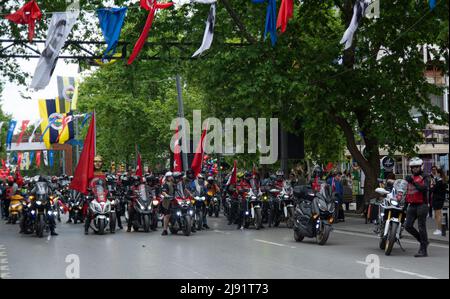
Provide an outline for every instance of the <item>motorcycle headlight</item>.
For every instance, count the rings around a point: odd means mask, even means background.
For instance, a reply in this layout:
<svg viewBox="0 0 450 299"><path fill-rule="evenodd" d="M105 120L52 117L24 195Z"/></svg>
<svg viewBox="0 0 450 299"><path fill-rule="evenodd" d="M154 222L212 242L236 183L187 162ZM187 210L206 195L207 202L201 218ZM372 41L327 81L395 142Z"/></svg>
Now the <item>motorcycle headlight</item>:
<svg viewBox="0 0 450 299"><path fill-rule="evenodd" d="M201 197L201 200L205 200L205 197Z"/></svg>
<svg viewBox="0 0 450 299"><path fill-rule="evenodd" d="M216 198L214 198L213 201L217 202L219 200Z"/></svg>
<svg viewBox="0 0 450 299"><path fill-rule="evenodd" d="M153 200L153 202L152 202L154 206L157 206L159 202L157 200Z"/></svg>
<svg viewBox="0 0 450 299"><path fill-rule="evenodd" d="M192 217L193 214L193 210L190 210L189 213Z"/></svg>
<svg viewBox="0 0 450 299"><path fill-rule="evenodd" d="M196 195L195 200L199 200L201 198L197 196Z"/></svg>
<svg viewBox="0 0 450 299"><path fill-rule="evenodd" d="M57 214L56 210L55 212L53 212L54 215L58 215Z"/></svg>
<svg viewBox="0 0 450 299"><path fill-rule="evenodd" d="M53 212L52 211L48 211L48 215L51 216Z"/></svg>
<svg viewBox="0 0 450 299"><path fill-rule="evenodd" d="M391 204L395 206L398 206L398 201L394 200L391 200Z"/></svg>
<svg viewBox="0 0 450 299"><path fill-rule="evenodd" d="M37 206L38 205L41 205L43 203L40 201L36 201Z"/></svg>
<svg viewBox="0 0 450 299"><path fill-rule="evenodd" d="M244 213L247 215L249 215L249 212L247 211Z"/></svg>
<svg viewBox="0 0 450 299"><path fill-rule="evenodd" d="M181 211L177 211L176 215L177 214L179 216L181 216Z"/></svg>
<svg viewBox="0 0 450 299"><path fill-rule="evenodd" d="M284 199L288 199L289 197L289 195L284 195Z"/></svg>
<svg viewBox="0 0 450 299"><path fill-rule="evenodd" d="M34 215L35 213L34 209L33 211L32 209L31 214Z"/></svg>
<svg viewBox="0 0 450 299"><path fill-rule="evenodd" d="M251 198L252 200L256 200L257 199L256 196L252 196Z"/></svg>
<svg viewBox="0 0 450 299"><path fill-rule="evenodd" d="M27 204L28 208L31 208L31 203L29 203Z"/></svg>

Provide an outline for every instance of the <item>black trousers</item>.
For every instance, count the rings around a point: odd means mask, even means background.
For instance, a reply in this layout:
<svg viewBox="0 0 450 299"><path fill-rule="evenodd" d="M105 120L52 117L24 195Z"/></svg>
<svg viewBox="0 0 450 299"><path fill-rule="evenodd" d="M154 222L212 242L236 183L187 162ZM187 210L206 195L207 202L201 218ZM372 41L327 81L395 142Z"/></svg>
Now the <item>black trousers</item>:
<svg viewBox="0 0 450 299"><path fill-rule="evenodd" d="M427 234L426 223L428 212L428 204L409 204L406 215L405 227L406 231L416 238L419 243L423 246L428 246L428 238ZM417 219L419 231L414 226L414 224Z"/></svg>

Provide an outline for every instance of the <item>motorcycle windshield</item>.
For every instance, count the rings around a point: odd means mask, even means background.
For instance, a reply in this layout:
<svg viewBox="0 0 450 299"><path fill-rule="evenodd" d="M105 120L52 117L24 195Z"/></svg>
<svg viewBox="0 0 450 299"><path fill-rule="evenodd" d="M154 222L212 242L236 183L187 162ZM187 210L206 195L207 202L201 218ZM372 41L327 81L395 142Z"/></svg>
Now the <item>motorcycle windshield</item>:
<svg viewBox="0 0 450 299"><path fill-rule="evenodd" d="M40 182L36 183L36 195L44 195L48 194L48 187L47 183L43 182Z"/></svg>
<svg viewBox="0 0 450 299"><path fill-rule="evenodd" d="M399 192L406 193L408 184L409 183L405 180L399 179L395 181L393 186L396 191Z"/></svg>
<svg viewBox="0 0 450 299"><path fill-rule="evenodd" d="M101 202L102 201L106 201L106 193L104 187L100 185L96 185L93 191L96 197L97 197L97 201Z"/></svg>
<svg viewBox="0 0 450 299"><path fill-rule="evenodd" d="M148 201L148 196L146 188L144 184L141 184L138 189L138 192L140 200L146 202Z"/></svg>
<svg viewBox="0 0 450 299"><path fill-rule="evenodd" d="M324 183L322 184L321 185L319 194L323 196L322 197L328 200L331 200L331 189L329 185Z"/></svg>

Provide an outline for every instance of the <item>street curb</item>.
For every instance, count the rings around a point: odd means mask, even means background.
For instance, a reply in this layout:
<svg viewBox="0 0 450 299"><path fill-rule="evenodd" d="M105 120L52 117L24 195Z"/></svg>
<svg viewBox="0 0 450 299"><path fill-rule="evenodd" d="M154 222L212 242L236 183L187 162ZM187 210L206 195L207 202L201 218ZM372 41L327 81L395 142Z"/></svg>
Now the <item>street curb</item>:
<svg viewBox="0 0 450 299"><path fill-rule="evenodd" d="M373 233L362 232L357 230L346 229L344 228L336 227L333 229L348 232L357 233L366 235L370 235L375 236L375 234ZM429 238L429 241L435 243L443 244L445 245L449 245L449 241L442 240ZM417 240L413 237L408 235L406 235L401 238L403 239L413 240Z"/></svg>

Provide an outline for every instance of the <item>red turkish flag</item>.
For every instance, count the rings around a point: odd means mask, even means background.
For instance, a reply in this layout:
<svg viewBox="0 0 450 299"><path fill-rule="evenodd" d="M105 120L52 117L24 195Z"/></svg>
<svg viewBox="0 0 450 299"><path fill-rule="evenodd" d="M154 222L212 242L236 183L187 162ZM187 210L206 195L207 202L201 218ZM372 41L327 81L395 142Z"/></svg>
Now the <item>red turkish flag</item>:
<svg viewBox="0 0 450 299"><path fill-rule="evenodd" d="M31 43L34 37L35 28L35 24L36 20L41 20L42 16L40 9L35 0L26 3L26 4L16 12L6 16L5 18L17 24L28 24L28 38Z"/></svg>
<svg viewBox="0 0 450 299"><path fill-rule="evenodd" d="M141 157L140 153L138 153L137 157L137 161L136 174L137 176L142 177L143 173L143 171Z"/></svg>
<svg viewBox="0 0 450 299"><path fill-rule="evenodd" d="M77 166L75 172L74 177L69 187L71 189L76 190L84 194L87 194L87 189L92 178L94 178L94 164L95 148L96 144L95 139L95 113L93 113L91 121L89 127L88 132L84 141L83 149Z"/></svg>
<svg viewBox="0 0 450 299"><path fill-rule="evenodd" d="M284 33L286 30L287 25L289 20L293 17L294 5L294 0L282 0L277 20L277 29L281 27L281 31Z"/></svg>
<svg viewBox="0 0 450 299"><path fill-rule="evenodd" d="M155 13L157 9L165 9L173 5L173 2L165 3L158 3L157 0L140 0L141 7L149 11L149 13L143 30L138 40L135 45L131 55L128 61L128 66L132 63L139 53L144 45L146 41L154 19Z"/></svg>
<svg viewBox="0 0 450 299"><path fill-rule="evenodd" d="M235 159L234 161L234 164L231 175L230 176L228 180L226 185L235 185L237 182L237 166L236 168L237 164Z"/></svg>
<svg viewBox="0 0 450 299"><path fill-rule="evenodd" d="M175 138L177 138L176 139L174 147L174 160L173 171L177 172L181 172L182 170L182 164L181 151L180 142L178 134L179 131L177 126Z"/></svg>
<svg viewBox="0 0 450 299"><path fill-rule="evenodd" d="M203 159L204 150L204 146L203 145L207 130L205 129L202 134L199 144L197 146L193 161L191 167L194 172L195 177L196 176L201 172Z"/></svg>

